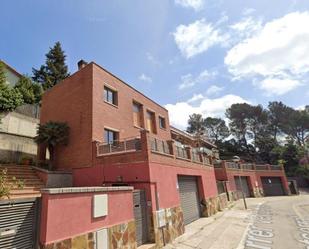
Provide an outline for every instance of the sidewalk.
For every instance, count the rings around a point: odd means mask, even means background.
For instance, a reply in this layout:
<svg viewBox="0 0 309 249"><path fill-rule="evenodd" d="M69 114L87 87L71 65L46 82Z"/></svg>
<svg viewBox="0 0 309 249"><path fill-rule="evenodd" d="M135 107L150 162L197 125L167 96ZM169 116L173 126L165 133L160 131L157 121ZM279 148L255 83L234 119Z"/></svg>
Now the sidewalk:
<svg viewBox="0 0 309 249"><path fill-rule="evenodd" d="M206 218L202 218L190 224L185 227L186 232L172 243L164 247L166 249L190 249L194 248L203 249L232 249L237 248L241 241L244 233L248 225L248 220L246 219L251 214L253 210L259 203L263 202L263 198L247 198L248 210L244 210L243 201L239 200L230 208L211 217Z"/></svg>

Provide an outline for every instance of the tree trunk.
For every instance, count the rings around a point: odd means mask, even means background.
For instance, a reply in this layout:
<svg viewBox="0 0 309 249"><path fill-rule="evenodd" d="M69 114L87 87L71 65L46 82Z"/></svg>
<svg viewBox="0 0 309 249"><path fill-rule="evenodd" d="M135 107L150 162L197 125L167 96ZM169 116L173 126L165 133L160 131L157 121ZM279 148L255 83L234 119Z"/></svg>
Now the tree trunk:
<svg viewBox="0 0 309 249"><path fill-rule="evenodd" d="M48 148L50 156L50 158L48 166L48 170L50 170L50 172L53 168L54 156L54 147L51 145L49 145Z"/></svg>

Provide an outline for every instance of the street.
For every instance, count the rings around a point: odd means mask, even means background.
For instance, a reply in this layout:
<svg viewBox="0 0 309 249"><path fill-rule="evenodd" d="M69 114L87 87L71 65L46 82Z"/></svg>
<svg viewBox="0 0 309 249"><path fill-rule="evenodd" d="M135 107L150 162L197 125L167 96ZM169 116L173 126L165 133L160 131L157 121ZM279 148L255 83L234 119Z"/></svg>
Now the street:
<svg viewBox="0 0 309 249"><path fill-rule="evenodd" d="M180 248L185 249L193 248L228 249L249 249L253 248L264 249L273 249L309 248L309 195L304 194L297 196L288 196L257 198L247 198L248 210L244 210L242 200L238 201L231 207L223 212L217 213L214 217L202 218L186 226L186 233L180 237L172 244L164 247L168 249Z"/></svg>

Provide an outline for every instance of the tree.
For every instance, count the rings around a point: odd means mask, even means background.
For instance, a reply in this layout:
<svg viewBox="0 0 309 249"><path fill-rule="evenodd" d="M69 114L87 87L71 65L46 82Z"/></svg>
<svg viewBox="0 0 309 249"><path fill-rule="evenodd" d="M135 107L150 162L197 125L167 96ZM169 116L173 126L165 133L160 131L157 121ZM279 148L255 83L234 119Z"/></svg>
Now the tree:
<svg viewBox="0 0 309 249"><path fill-rule="evenodd" d="M187 131L188 132L193 134L199 137L203 136L205 133L204 119L203 118L201 114L193 114L189 116Z"/></svg>
<svg viewBox="0 0 309 249"><path fill-rule="evenodd" d="M66 58L66 56L63 50L62 50L60 42L56 42L53 48L50 48L49 52L46 55L46 60L44 65L43 65L38 69L33 68L33 79L34 81L42 84L44 90L46 90L52 87L70 75L68 71L68 68L65 62Z"/></svg>
<svg viewBox="0 0 309 249"><path fill-rule="evenodd" d="M282 129L285 134L286 134L295 142L300 146L305 146L305 142L306 140L309 136L309 112L306 110L294 110L290 113L288 121L283 125Z"/></svg>
<svg viewBox="0 0 309 249"><path fill-rule="evenodd" d="M15 89L10 87L6 82L6 78L4 70L4 65L1 61L0 64L0 113L9 111L13 111L17 107L23 103L22 95Z"/></svg>
<svg viewBox="0 0 309 249"><path fill-rule="evenodd" d="M32 81L32 79L26 76L22 76L19 81L18 81L14 87L15 89L19 91L19 92L22 96L23 100L24 103L31 104L39 103L39 102L41 99L42 92L42 88L39 84Z"/></svg>
<svg viewBox="0 0 309 249"><path fill-rule="evenodd" d="M55 156L55 150L56 146L61 145L67 145L69 136L69 127L66 123L49 121L50 122L48 122L44 124L40 124L37 131L37 136L35 137L35 141L39 144L46 146L48 149L50 156L49 170L53 170L53 164Z"/></svg>
<svg viewBox="0 0 309 249"><path fill-rule="evenodd" d="M212 139L217 146L217 144L220 140L221 141L226 138L230 135L229 130L225 123L225 121L220 118L216 118L208 117L204 120L203 124L204 122L205 129L210 139Z"/></svg>
<svg viewBox="0 0 309 249"><path fill-rule="evenodd" d="M284 128L283 128L288 121L290 116L293 111L293 109L287 106L281 102L273 101L275 102L269 102L268 107L269 112L268 110L269 127L272 135L275 141L277 142L277 136L282 134Z"/></svg>

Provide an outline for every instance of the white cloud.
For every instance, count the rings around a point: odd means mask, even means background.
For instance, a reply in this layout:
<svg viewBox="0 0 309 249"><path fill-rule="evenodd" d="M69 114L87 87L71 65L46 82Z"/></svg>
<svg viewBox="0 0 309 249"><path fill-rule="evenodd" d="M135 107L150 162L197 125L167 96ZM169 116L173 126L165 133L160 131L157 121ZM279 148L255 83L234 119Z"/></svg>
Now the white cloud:
<svg viewBox="0 0 309 249"><path fill-rule="evenodd" d="M295 87L300 85L299 81L309 72L309 30L305 24L309 22L309 12L293 12L282 17L268 22L259 29L254 31L249 38L244 39L229 50L225 58L225 63L235 78L243 78L253 76L262 78L261 88L267 91L268 94L274 94L276 90L279 94L284 94L294 89ZM247 27L243 26L245 31L253 25L249 21ZM243 27L238 25L238 29ZM279 89L282 85L283 89Z"/></svg>
<svg viewBox="0 0 309 249"><path fill-rule="evenodd" d="M227 36L222 34L220 30L216 29L211 23L207 23L204 18L188 25L179 25L176 30L173 34L174 35L174 39L177 45L183 56L189 58L206 51L211 47L219 44L223 44L227 38Z"/></svg>
<svg viewBox="0 0 309 249"><path fill-rule="evenodd" d="M187 99L187 103L194 103L204 98L205 97L201 94L194 94L188 101Z"/></svg>
<svg viewBox="0 0 309 249"><path fill-rule="evenodd" d="M225 62L229 67L230 71L237 76L244 76L250 74L259 74L265 76L280 74L285 71L290 71L294 73L303 73L309 71L309 30L304 24L309 22L309 13L307 12L302 13L296 12L272 21L265 24L262 30L250 38L239 43L230 50L225 58Z"/></svg>
<svg viewBox="0 0 309 249"><path fill-rule="evenodd" d="M196 11L198 11L202 9L203 9L204 5L204 0L175 0L175 2L176 4L186 8L192 8Z"/></svg>
<svg viewBox="0 0 309 249"><path fill-rule="evenodd" d="M224 87L220 87L216 85L212 85L207 89L206 94L209 96L214 95L224 90Z"/></svg>
<svg viewBox="0 0 309 249"><path fill-rule="evenodd" d="M212 99L204 96L198 95L193 96L192 98L187 101L183 102L179 102L174 104L168 104L164 107L168 108L171 124L181 129L185 129L187 127L187 123L189 116L194 113L200 113L205 117L209 116L214 117L224 117L225 110L235 103L248 103L250 102L236 95L229 94L221 97ZM196 98L202 101L196 106L192 106L192 99Z"/></svg>
<svg viewBox="0 0 309 249"><path fill-rule="evenodd" d="M216 76L217 72L213 71L214 72L209 72L208 70L204 70L196 77L195 77L191 74L192 73L181 76L181 83L178 88L180 89L180 90L194 87L196 84L204 82Z"/></svg>
<svg viewBox="0 0 309 249"><path fill-rule="evenodd" d="M300 85L300 82L296 80L288 79L271 78L267 78L263 80L262 80L259 86L262 90L265 90L268 95L282 95L294 89Z"/></svg>
<svg viewBox="0 0 309 249"><path fill-rule="evenodd" d="M230 27L236 34L238 39L240 38L242 39L250 37L250 36L256 32L260 31L262 28L262 21L261 19L257 20L250 16L245 18L244 18L240 21L230 26Z"/></svg>
<svg viewBox="0 0 309 249"><path fill-rule="evenodd" d="M152 78L143 73L139 76L139 80L150 83L152 82Z"/></svg>

